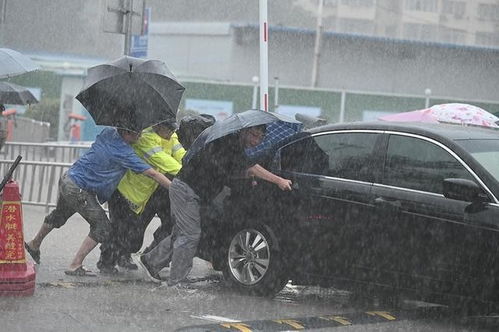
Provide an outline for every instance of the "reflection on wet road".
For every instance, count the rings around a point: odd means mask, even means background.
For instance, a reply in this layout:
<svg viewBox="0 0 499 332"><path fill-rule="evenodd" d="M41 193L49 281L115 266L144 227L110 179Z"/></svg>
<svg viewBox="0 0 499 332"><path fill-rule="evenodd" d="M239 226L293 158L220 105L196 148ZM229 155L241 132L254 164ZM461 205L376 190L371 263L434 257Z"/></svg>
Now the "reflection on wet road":
<svg viewBox="0 0 499 332"><path fill-rule="evenodd" d="M289 284L272 301L285 303L289 305L313 305L337 304L339 311L315 316L275 317L268 319L240 321L226 317L209 315L191 317L209 320L215 323L187 326L175 330L184 332L233 331L249 332L256 331L290 331L324 329L328 330L343 327L357 327L364 326L363 331L372 330L365 325L376 326L375 331L384 331L382 324L393 324L386 326L387 330L397 322L397 329L408 330L421 330L423 325L425 330L436 330L436 326L446 326L451 331L458 331L452 327L458 324L464 331L495 330L499 329L499 316L463 316L457 314L446 306L417 301L402 300L398 309L383 309L377 298L364 298L364 301L358 302L358 298L353 298L351 292L329 288L296 286ZM205 288L206 285L198 289Z"/></svg>

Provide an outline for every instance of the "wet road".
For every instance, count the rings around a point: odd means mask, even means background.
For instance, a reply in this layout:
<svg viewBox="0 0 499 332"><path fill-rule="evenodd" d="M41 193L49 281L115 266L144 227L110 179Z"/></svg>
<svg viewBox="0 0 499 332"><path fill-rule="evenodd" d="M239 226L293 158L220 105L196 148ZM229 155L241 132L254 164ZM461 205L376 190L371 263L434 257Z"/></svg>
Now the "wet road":
<svg viewBox="0 0 499 332"><path fill-rule="evenodd" d="M336 331L474 331L499 330L499 318L467 317L452 314L444 307L406 301L401 308L395 310L379 304L375 299L361 303L352 300L350 293L340 290L288 285L276 298L272 299L244 296L226 287L219 274L212 270L205 262L196 259L192 276L201 278L193 286L194 290L179 290L157 286L145 280L139 272L123 272L115 276L99 276L92 278L67 277L63 272L88 230L88 225L78 216L74 216L64 228L51 232L42 246L42 264L37 267L37 287L33 297L0 297L0 331L165 331L292 331L299 330ZM24 206L24 218L25 238L30 239L45 217L43 208ZM94 250L87 259L86 266L94 270L99 250ZM152 232L158 224L156 220L147 231L146 245L150 241Z"/></svg>

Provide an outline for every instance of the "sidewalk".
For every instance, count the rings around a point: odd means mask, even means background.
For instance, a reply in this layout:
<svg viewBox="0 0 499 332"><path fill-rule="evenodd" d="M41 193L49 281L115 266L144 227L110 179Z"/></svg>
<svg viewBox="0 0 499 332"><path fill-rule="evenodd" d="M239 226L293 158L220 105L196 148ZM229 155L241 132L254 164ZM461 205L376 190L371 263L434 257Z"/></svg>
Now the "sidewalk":
<svg viewBox="0 0 499 332"><path fill-rule="evenodd" d="M74 214L64 226L59 229L54 229L45 239L41 247L41 264L36 265L36 281L37 285L46 285L55 282L73 282L96 283L105 283L111 281L127 282L138 281L149 281L140 271L132 271L120 270L120 273L115 275L104 275L100 274L96 266L100 253L99 245L89 254L84 262L84 266L97 274L97 277L81 277L67 276L64 272L68 267L71 260L81 244L82 240L88 234L89 228L89 224L78 214ZM45 215L45 211L44 207L40 207L23 205L24 239L27 241L31 240L43 222ZM201 260L195 258L195 262L191 276L196 277L206 276L208 264ZM154 218L146 231L143 247L143 250L152 240L152 235L154 231L160 224L159 218ZM166 269L161 272L161 276L166 276L169 270ZM32 261L31 257L26 252L27 260Z"/></svg>
<svg viewBox="0 0 499 332"><path fill-rule="evenodd" d="M52 231L47 237L41 247L41 264L36 266L36 288L33 296L17 297L0 296L1 331L30 331L47 332L70 331L74 332L103 331L172 331L193 320L191 312L199 313L210 309L213 292L224 289L221 283L206 281L195 284L202 289L194 293L184 292L160 286L149 281L138 271L125 272L111 276L102 276L95 267L100 251L98 247L91 252L83 264L96 273L98 277L73 277L63 274L65 270L89 229L88 225L79 215L75 215L60 229ZM31 239L43 221L45 214L44 207L23 206L25 240ZM203 260L195 259L191 276L198 277L213 274ZM159 224L159 220L154 220L146 233L146 245L151 241L153 232ZM161 274L166 276L168 272L166 268ZM198 324L204 321L194 320Z"/></svg>

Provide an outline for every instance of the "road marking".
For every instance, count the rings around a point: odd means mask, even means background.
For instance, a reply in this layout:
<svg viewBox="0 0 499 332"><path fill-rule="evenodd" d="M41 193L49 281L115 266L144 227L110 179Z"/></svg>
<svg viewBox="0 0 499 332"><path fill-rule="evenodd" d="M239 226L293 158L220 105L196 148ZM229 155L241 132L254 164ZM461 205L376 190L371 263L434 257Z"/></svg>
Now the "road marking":
<svg viewBox="0 0 499 332"><path fill-rule="evenodd" d="M224 324L219 324L223 327L228 329L232 329L233 328L241 332L252 332L249 325L242 323L222 323Z"/></svg>
<svg viewBox="0 0 499 332"><path fill-rule="evenodd" d="M346 326L348 325L352 325L352 322L348 321L347 318L340 316L324 316L318 318L326 320L331 320L339 323L342 325Z"/></svg>
<svg viewBox="0 0 499 332"><path fill-rule="evenodd" d="M291 319L286 319L282 320L272 320L280 324L285 324L290 326L298 330L303 329L304 329L304 327L299 321Z"/></svg>
<svg viewBox="0 0 499 332"><path fill-rule="evenodd" d="M384 311L368 311L367 314L373 316L379 316L384 318L388 320L395 320L397 319L388 312Z"/></svg>
<svg viewBox="0 0 499 332"><path fill-rule="evenodd" d="M240 322L240 320L236 320L224 317L212 315L205 315L199 316L191 315L191 317L206 320L216 322L230 322L235 323Z"/></svg>
<svg viewBox="0 0 499 332"><path fill-rule="evenodd" d="M217 320L218 324L190 326L177 329L176 331L193 332L230 332L228 331L241 332L276 331L298 331L308 329L316 329L327 328L331 329L345 326L371 324L376 323L387 323L404 320L412 320L413 321L430 317L443 317L448 309L444 306L429 306L405 310L391 311L380 310L361 312L355 312L307 317L246 321L234 321L224 317L208 315L201 316L200 318L210 320Z"/></svg>

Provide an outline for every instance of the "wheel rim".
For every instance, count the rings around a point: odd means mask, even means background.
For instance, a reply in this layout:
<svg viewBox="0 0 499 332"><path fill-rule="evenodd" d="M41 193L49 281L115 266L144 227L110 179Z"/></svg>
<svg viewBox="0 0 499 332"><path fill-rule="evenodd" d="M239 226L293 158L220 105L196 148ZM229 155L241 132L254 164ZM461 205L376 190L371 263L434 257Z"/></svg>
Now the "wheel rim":
<svg viewBox="0 0 499 332"><path fill-rule="evenodd" d="M230 244L228 256L229 264L229 268L233 277L239 282L245 285L252 285L260 281L264 276L268 270L270 261L270 256L269 243L263 234L253 229L247 229L241 231L234 236Z"/></svg>

